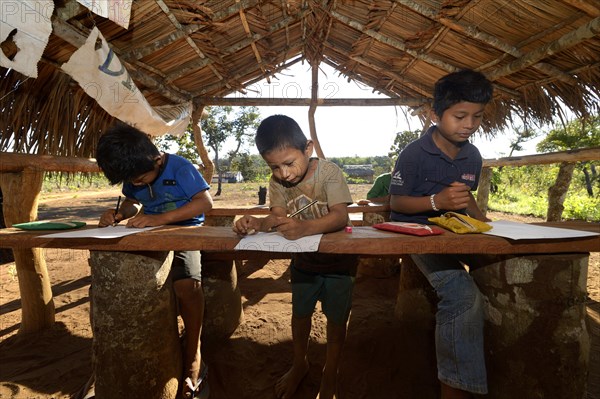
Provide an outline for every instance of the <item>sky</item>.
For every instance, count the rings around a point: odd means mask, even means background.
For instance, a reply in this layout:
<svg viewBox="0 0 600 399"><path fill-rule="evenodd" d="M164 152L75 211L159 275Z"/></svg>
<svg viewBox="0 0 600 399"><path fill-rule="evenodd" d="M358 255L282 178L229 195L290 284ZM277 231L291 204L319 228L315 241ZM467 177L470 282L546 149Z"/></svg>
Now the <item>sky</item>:
<svg viewBox="0 0 600 399"><path fill-rule="evenodd" d="M326 157L362 156L360 157L387 155L398 131L421 129L421 123L418 118L412 116L406 108L390 106L369 106L357 107L335 106L319 106L316 111L315 118L317 133L321 146ZM311 73L309 64L299 62L271 78L271 84L264 80L247 87L247 95L233 94L228 97L300 98L311 98ZM319 74L319 98L387 98L387 96L376 93L369 87L354 81L350 82L327 64L321 64L321 70ZM514 133L508 131L504 134L497 134L495 138L487 139L476 132L472 141L479 149L484 159L508 156L510 141ZM310 137L307 106L260 106L259 110L262 119L275 114L284 114L291 117L297 121L307 137ZM536 154L535 145L539 140L523 143L524 150L512 155L521 155ZM257 153L255 148L251 148L251 153Z"/></svg>

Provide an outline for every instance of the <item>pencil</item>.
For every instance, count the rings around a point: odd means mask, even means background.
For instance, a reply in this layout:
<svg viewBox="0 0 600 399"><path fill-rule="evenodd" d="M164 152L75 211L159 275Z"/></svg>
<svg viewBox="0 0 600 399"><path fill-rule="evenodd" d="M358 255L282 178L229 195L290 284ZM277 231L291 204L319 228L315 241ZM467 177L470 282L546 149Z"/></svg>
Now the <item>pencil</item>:
<svg viewBox="0 0 600 399"><path fill-rule="evenodd" d="M313 201L306 205L302 207L288 216L289 217L293 217L297 215L303 211L307 209L319 201L317 200L313 200Z"/></svg>
<svg viewBox="0 0 600 399"><path fill-rule="evenodd" d="M115 210L115 218L118 212L120 207L121 197L120 195L118 198L117 204ZM113 224L114 227L118 222L115 221Z"/></svg>

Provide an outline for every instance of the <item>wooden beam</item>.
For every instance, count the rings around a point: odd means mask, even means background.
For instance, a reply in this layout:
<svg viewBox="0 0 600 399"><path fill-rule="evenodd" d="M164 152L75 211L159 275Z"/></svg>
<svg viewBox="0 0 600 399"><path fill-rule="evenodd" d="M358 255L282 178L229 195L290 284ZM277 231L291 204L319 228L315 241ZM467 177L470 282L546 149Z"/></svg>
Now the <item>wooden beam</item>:
<svg viewBox="0 0 600 399"><path fill-rule="evenodd" d="M0 163L0 172L21 172L27 169L39 170L57 172L68 172L73 173L77 172L92 173L99 173L100 169L94 159L60 156L0 152L2 160Z"/></svg>
<svg viewBox="0 0 600 399"><path fill-rule="evenodd" d="M230 106L311 106L311 98L232 98L210 97L195 97L194 102L207 105ZM316 99L316 105L321 106L417 106L422 104L422 100L412 100L396 98L386 98L382 99L370 98L356 99L358 98L330 99Z"/></svg>
<svg viewBox="0 0 600 399"><path fill-rule="evenodd" d="M289 25L290 24L299 22L303 18L306 13L306 10L298 15L286 18L271 27L265 35L258 34L254 34L250 37L243 40L225 49L221 50L221 58L235 53L248 46L266 37L272 33ZM169 74L167 81L173 81L188 74L193 71L198 70L209 65L215 61L207 58L205 59L186 63L183 67Z"/></svg>
<svg viewBox="0 0 600 399"><path fill-rule="evenodd" d="M134 48L126 52L122 52L122 56L128 59L134 59L139 60L149 55L162 49L175 42L200 30L204 26L197 24L185 25L182 29L181 29L174 32L163 38L152 43L149 43L140 48Z"/></svg>
<svg viewBox="0 0 600 399"><path fill-rule="evenodd" d="M194 94L194 98L203 98L202 95L209 92L222 89L225 85L221 82L217 82L211 85L203 87L203 89L198 92ZM283 64L282 64L275 68L269 72L273 75L283 70L288 68L303 59L301 56L291 61ZM243 88L247 87L264 79L262 75L255 78L245 82L239 83L239 87ZM229 81L238 81L244 77L242 74L237 74L229 77Z"/></svg>
<svg viewBox="0 0 600 399"><path fill-rule="evenodd" d="M380 42L392 47L426 63L433 65L447 72L454 72L459 69L455 66L438 59L409 48L405 45L403 41L393 38L388 37L371 29L366 28L366 26L357 21L351 19L335 11L330 11L331 16L337 20L365 34L374 38Z"/></svg>
<svg viewBox="0 0 600 399"><path fill-rule="evenodd" d="M267 82L270 84L270 76L266 73L260 53L256 45L256 42L252 42L251 47L256 59L258 65L264 77L266 75ZM252 33L249 26L244 10L240 9L239 13L242 24L245 32L248 38L252 38Z"/></svg>
<svg viewBox="0 0 600 399"><path fill-rule="evenodd" d="M540 47L532 51L518 59L506 65L495 69L486 75L491 80L496 80L501 77L509 75L513 73L524 69L536 63L542 59L550 56L556 53L563 51L588 39L592 38L600 33L600 16L573 31L566 34L554 41Z"/></svg>
<svg viewBox="0 0 600 399"><path fill-rule="evenodd" d="M530 155L509 157L494 159L483 159L483 167L492 167L507 166L512 167L516 166L549 164L567 162L576 162L600 160L600 147L594 147L590 148L586 148L550 153Z"/></svg>
<svg viewBox="0 0 600 399"><path fill-rule="evenodd" d="M175 103L187 102L192 95L179 91L177 92L170 87L165 86L163 83L132 68L127 69L133 79L151 88L161 95ZM86 34L81 32L73 26L65 21L58 18L53 18L52 23L53 33L70 44L77 48L81 47L85 42L87 38ZM135 64L140 62L134 59L132 60L127 57L121 58L119 49L111 46L114 52L119 56L121 61Z"/></svg>
<svg viewBox="0 0 600 399"><path fill-rule="evenodd" d="M170 10L163 0L155 0L158 5L165 14L166 14L173 25L178 31L183 31L183 27L176 18ZM199 57L200 59L204 59L208 58L199 48L191 37L186 35L185 39L188 44ZM219 73L213 65L209 64L209 67L213 73L219 80L223 81L224 77ZM226 85L229 89L230 87L226 81ZM172 82L167 79L167 82Z"/></svg>
<svg viewBox="0 0 600 399"><path fill-rule="evenodd" d="M369 80L364 77L366 76L360 76L352 71L344 68L339 65L332 62L330 58L325 58L321 61L330 66L341 74L347 77L349 82L349 79L353 79L364 84L369 85L373 88L373 92L376 91L387 96L392 98L397 97L398 93L395 92L386 88L375 88L374 85L370 85ZM422 103L426 100L422 99L421 101L415 101L421 103ZM331 47L327 47L329 48L334 51Z"/></svg>
<svg viewBox="0 0 600 399"><path fill-rule="evenodd" d="M594 18L600 16L600 10L598 2L581 0L562 0L563 2L568 4L584 12L590 16Z"/></svg>
<svg viewBox="0 0 600 399"><path fill-rule="evenodd" d="M144 46L143 48L135 48L123 54L125 56L137 59L140 59L146 56L162 49L185 36L189 36L210 24L191 24L184 26L179 30L163 39L157 41L152 44ZM236 15L240 10L254 7L259 4L259 0L243 0L238 2L233 6L212 15L212 22L224 20Z"/></svg>
<svg viewBox="0 0 600 399"><path fill-rule="evenodd" d="M484 43L490 46L498 49L516 58L522 57L523 53L517 48L505 42L498 38L480 30L473 26L461 23L448 18L440 17L438 12L412 0L393 0L427 18L437 22L454 31ZM577 85L576 81L573 77L566 74L559 69L549 64L543 63L538 63L532 66L538 70L550 76L566 82L573 85Z"/></svg>
<svg viewBox="0 0 600 399"><path fill-rule="evenodd" d="M0 163L0 172L20 172L26 169L61 172L69 172L100 173L101 172L94 158L84 158L60 156L27 154L4 152L0 152L0 156L2 160ZM600 160L600 147L591 147L550 153L490 159L483 159L483 167L515 166L548 164L566 162L571 162L594 161ZM306 99L309 103L311 99Z"/></svg>

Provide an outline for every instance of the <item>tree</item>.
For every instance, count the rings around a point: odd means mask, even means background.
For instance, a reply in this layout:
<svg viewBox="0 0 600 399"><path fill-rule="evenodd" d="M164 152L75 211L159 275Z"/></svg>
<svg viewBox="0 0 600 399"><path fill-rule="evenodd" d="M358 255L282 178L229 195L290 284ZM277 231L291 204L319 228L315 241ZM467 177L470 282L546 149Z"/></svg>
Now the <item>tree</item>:
<svg viewBox="0 0 600 399"><path fill-rule="evenodd" d="M396 137L392 145L388 154L389 158L397 158L398 154L411 142L419 138L422 130L407 131L409 130L396 133Z"/></svg>
<svg viewBox="0 0 600 399"><path fill-rule="evenodd" d="M235 157L231 159L231 170L240 171L245 181L267 181L271 173L270 169L259 154L240 153Z"/></svg>
<svg viewBox="0 0 600 399"><path fill-rule="evenodd" d="M516 136L510 143L510 151L508 157L512 156L513 152L518 151L523 151L522 143L524 143L535 138L539 135L539 132L532 129L528 129L515 129Z"/></svg>
<svg viewBox="0 0 600 399"><path fill-rule="evenodd" d="M218 185L217 192L213 195L217 196L221 194L224 169L223 161L220 157L224 146L228 140L233 140L235 147L227 153L226 164L231 164L234 158L243 153L247 153L247 144L251 144L260 116L257 107L237 107L237 111L232 115L234 108L230 106L223 107L206 107L207 116L200 121L203 135L203 141L214 153L214 165L218 175ZM193 136L193 127L190 125L184 134L178 137L167 135L157 138L154 142L161 151L171 151L176 148L178 154L197 164L201 164Z"/></svg>
<svg viewBox="0 0 600 399"><path fill-rule="evenodd" d="M561 151L580 148L586 148L600 145L600 116L597 115L588 119L580 119L574 120L559 128L551 130L548 134L537 146L537 150L540 152ZM556 182L548 189L548 204L547 221L553 221L560 220L564 208L563 204L572 179L575 164L565 162L560 164ZM588 194L593 195L592 180L599 181L592 163L591 168L591 176L587 170L588 162L580 164L586 178L586 185Z"/></svg>
<svg viewBox="0 0 600 399"><path fill-rule="evenodd" d="M177 154L189 160L195 164L200 164L200 159L192 135L191 124L183 135L179 136L169 135L160 136L154 140L157 147L162 151L168 152L176 149Z"/></svg>
<svg viewBox="0 0 600 399"><path fill-rule="evenodd" d="M228 152L228 157L230 160L236 157L245 146L247 144L253 141L253 137L257 127L260 115L257 107L239 107L236 113L232 116L233 107L229 106L222 107L207 107L208 116L201 121L204 142L211 148L214 153L214 163L218 176L218 187L215 196L221 195L223 170L220 163L220 154L227 139L232 139L236 142L236 147Z"/></svg>

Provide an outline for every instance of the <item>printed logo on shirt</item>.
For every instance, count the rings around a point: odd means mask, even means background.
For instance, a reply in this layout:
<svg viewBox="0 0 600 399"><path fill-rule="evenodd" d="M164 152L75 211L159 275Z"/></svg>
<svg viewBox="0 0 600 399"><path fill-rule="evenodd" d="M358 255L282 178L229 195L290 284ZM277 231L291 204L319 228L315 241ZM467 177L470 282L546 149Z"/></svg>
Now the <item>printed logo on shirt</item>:
<svg viewBox="0 0 600 399"><path fill-rule="evenodd" d="M401 186L403 186L404 182L400 171L396 171L392 176L391 184Z"/></svg>
<svg viewBox="0 0 600 399"><path fill-rule="evenodd" d="M461 179L462 179L466 181L475 181L477 175L473 174L466 173L461 175Z"/></svg>

